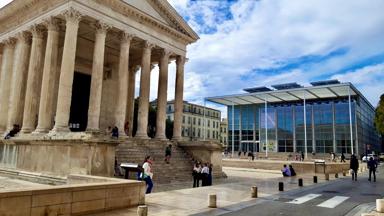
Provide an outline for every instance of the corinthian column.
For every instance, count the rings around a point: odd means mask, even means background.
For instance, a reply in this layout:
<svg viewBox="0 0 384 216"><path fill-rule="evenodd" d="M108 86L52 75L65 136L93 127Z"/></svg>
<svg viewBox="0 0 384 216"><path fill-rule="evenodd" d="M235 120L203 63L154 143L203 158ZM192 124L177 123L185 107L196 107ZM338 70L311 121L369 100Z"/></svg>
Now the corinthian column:
<svg viewBox="0 0 384 216"><path fill-rule="evenodd" d="M13 38L5 41L4 42L5 45L3 49L3 56L1 69L0 84L0 96L1 100L0 101L0 134L4 133L7 125L7 118L10 92L11 78L12 73L14 52L15 45L15 41Z"/></svg>
<svg viewBox="0 0 384 216"><path fill-rule="evenodd" d="M151 51L154 46L146 41L144 45L141 64L140 90L139 97L138 123L137 124L138 126L136 134L136 137L140 138L147 139L149 138L147 133L148 121L149 100L150 86L150 72L151 64L150 66L151 60Z"/></svg>
<svg viewBox="0 0 384 216"><path fill-rule="evenodd" d="M57 19L52 17L44 22L48 30L47 42L46 47L43 74L41 91L39 109L38 121L38 125L34 133L47 133L53 127L54 99L58 96L54 94L58 77L58 68L57 70L58 62L59 34L59 28Z"/></svg>
<svg viewBox="0 0 384 216"><path fill-rule="evenodd" d="M66 30L64 44L60 73L60 77L58 91L58 96L56 112L55 125L52 131L54 132L58 132L62 131L65 132L69 131L68 124L69 120L70 110L72 91L72 87L74 74L74 69L76 52L77 36L78 30L81 14L77 11L72 8L68 9L70 10L65 11L63 15L65 16L66 22Z"/></svg>
<svg viewBox="0 0 384 216"><path fill-rule="evenodd" d="M129 136L133 136L133 129L134 111L134 107L135 97L134 99L135 93L135 82L136 74L139 69L139 67L137 66L133 66L135 67L130 68L129 73L128 80L128 91L127 98L126 117L126 121L128 122L128 126L127 135Z"/></svg>
<svg viewBox="0 0 384 216"><path fill-rule="evenodd" d="M32 42L30 59L28 71L27 83L24 109L23 120L22 128L20 132L23 133L28 133L32 132L35 128L37 120L39 101L41 86L42 70L44 58L43 54L44 50L44 46L43 31L39 26L34 26L31 28L32 36Z"/></svg>
<svg viewBox="0 0 384 216"><path fill-rule="evenodd" d="M7 131L11 130L14 124L21 125L23 116L26 85L26 81L27 77L29 61L30 51L30 35L26 32L22 32L17 34L17 41L14 56L13 76L12 77L10 97L9 104L8 116Z"/></svg>
<svg viewBox="0 0 384 216"><path fill-rule="evenodd" d="M127 95L127 91L129 87L128 77L129 73L128 69L129 61L129 53L130 43L133 35L124 32L121 37L120 52L119 64L118 79L118 93L116 109L115 114L115 125L119 128L119 132L123 137L125 134L124 128L126 117Z"/></svg>
<svg viewBox="0 0 384 216"><path fill-rule="evenodd" d="M167 50L163 50L159 65L160 70L159 73L158 90L157 105L156 126L156 133L155 138L158 139L166 139L165 129L166 127L166 114L167 96L168 74L168 67L169 57L171 53Z"/></svg>
<svg viewBox="0 0 384 216"><path fill-rule="evenodd" d="M184 71L185 57L181 56L178 56L176 62L177 67L176 72L175 101L174 105L175 109L174 114L174 118L173 139L175 140L180 140L181 138L181 127L182 123L183 103L183 97L184 77Z"/></svg>
<svg viewBox="0 0 384 216"><path fill-rule="evenodd" d="M88 115L87 132L99 132L100 111L101 107L102 86L103 76L104 62L105 40L107 31L110 27L108 25L101 22L97 22L96 25L96 34L95 39L93 59L92 72L90 94L90 98L89 102Z"/></svg>

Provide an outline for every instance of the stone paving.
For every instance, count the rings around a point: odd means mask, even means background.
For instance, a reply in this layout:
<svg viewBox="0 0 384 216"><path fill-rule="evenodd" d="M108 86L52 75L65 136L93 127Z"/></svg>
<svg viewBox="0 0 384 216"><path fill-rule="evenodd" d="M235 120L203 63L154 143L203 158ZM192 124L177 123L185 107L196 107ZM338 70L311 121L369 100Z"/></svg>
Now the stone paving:
<svg viewBox="0 0 384 216"><path fill-rule="evenodd" d="M251 186L258 186L258 192L259 200L268 198L279 193L278 188L278 182L283 181L285 191L298 188L298 178L303 178L304 186L313 185L313 175L309 174L303 175L296 177L290 177L286 178L282 177L280 171L268 170L247 169L243 168L232 168L226 167L222 169L228 175L228 179L216 181L214 186L176 190L164 192L153 193L146 196L146 203L148 207L148 215L160 216L181 215L217 215L245 207L254 204L255 200L251 198ZM124 209L103 213L91 214L95 216L137 216L137 208ZM218 209L211 209L207 207L208 203L208 195L213 193L217 195L218 203L217 201ZM324 182L324 175L318 175L318 183ZM334 179L334 176L330 176L331 180Z"/></svg>

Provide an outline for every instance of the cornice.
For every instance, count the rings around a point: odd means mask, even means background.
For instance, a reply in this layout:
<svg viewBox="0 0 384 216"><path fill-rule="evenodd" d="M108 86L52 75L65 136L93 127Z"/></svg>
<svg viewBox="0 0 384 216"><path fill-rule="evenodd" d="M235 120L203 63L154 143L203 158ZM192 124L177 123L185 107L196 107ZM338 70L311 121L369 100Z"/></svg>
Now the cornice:
<svg viewBox="0 0 384 216"><path fill-rule="evenodd" d="M122 1L110 0L94 0L95 2L99 4L104 5L117 12L124 15L129 17L134 20L140 23L150 26L150 27L160 31L169 35L175 38L183 41L186 43L192 43L196 41L196 40L189 35L185 33L185 31L180 32L178 28L174 29L164 24L131 6L128 4Z"/></svg>

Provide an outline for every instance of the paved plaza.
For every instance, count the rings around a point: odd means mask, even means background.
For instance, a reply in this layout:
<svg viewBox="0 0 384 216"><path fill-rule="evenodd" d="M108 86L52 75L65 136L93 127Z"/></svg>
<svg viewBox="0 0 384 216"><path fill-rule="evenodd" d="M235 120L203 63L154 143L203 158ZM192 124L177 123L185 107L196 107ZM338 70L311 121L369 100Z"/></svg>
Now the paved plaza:
<svg viewBox="0 0 384 216"><path fill-rule="evenodd" d="M251 196L251 186L258 186L258 196L262 199L272 199L279 194L278 187L278 182L284 182L284 190L288 191L299 188L297 183L299 178L303 178L304 186L312 185L313 175L308 174L295 177L285 178L282 177L280 171L237 168L232 168L227 167L222 168L229 178L219 180L212 186L177 190L155 193L146 195L146 203L149 209L148 215L160 216L179 215L218 215L230 212L254 205L255 201ZM137 216L137 208L126 209L118 210L106 213L92 214L96 216ZM217 201L218 209L211 209L207 207L209 194L217 194L218 203ZM324 177L319 175L319 185L325 182Z"/></svg>

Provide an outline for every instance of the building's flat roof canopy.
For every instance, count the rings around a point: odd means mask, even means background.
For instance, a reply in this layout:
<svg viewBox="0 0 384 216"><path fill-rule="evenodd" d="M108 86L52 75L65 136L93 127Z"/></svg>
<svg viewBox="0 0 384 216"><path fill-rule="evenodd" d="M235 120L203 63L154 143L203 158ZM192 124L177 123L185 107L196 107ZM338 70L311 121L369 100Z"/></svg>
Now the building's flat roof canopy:
<svg viewBox="0 0 384 216"><path fill-rule="evenodd" d="M215 103L229 106L234 105L261 104L266 102L269 103L279 103L299 101L303 101L303 99L310 100L333 98L343 98L348 97L350 92L351 96L360 95L368 104L372 106L356 88L350 83L341 83L339 84L334 84L315 86L294 88L278 90L259 92L241 94L211 97L206 98L206 100Z"/></svg>

